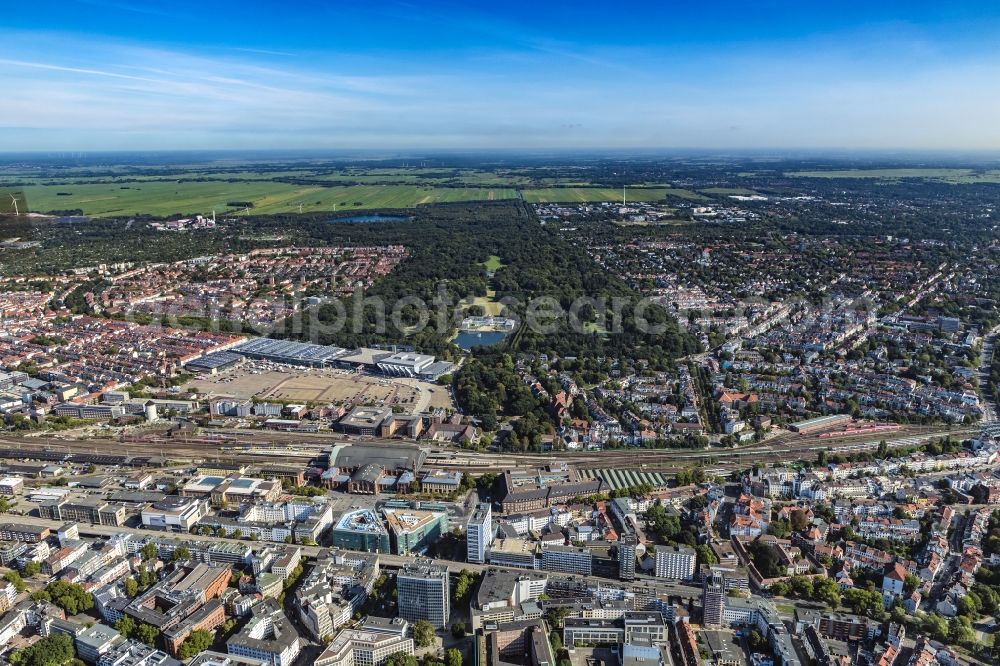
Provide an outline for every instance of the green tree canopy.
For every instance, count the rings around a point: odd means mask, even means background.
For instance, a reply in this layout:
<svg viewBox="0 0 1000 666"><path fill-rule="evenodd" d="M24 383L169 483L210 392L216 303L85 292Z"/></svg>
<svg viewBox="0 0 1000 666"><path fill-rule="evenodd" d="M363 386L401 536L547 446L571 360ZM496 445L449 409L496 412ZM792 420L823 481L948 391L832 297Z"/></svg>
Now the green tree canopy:
<svg viewBox="0 0 1000 666"><path fill-rule="evenodd" d="M427 620L417 620L413 626L413 636L415 644L419 647L427 647L433 644L435 639L435 629Z"/></svg>
<svg viewBox="0 0 1000 666"><path fill-rule="evenodd" d="M181 659L187 659L195 656L208 649L212 644L213 640L213 636L211 632L203 630L195 630L188 637L181 645L178 652Z"/></svg>

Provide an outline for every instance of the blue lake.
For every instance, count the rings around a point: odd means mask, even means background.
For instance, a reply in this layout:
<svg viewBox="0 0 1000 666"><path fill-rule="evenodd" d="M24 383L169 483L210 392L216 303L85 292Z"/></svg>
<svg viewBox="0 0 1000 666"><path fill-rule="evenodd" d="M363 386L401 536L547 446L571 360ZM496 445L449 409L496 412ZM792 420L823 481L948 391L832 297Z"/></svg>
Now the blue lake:
<svg viewBox="0 0 1000 666"><path fill-rule="evenodd" d="M488 331L479 332L465 331L460 331L454 341L456 345L463 349L467 350L481 346L488 346L496 344L502 341L506 336L504 332Z"/></svg>
<svg viewBox="0 0 1000 666"><path fill-rule="evenodd" d="M409 221L414 219L410 216L386 215L371 214L367 215L358 215L347 217L337 217L329 219L328 222L333 223L364 223L387 222L398 222Z"/></svg>

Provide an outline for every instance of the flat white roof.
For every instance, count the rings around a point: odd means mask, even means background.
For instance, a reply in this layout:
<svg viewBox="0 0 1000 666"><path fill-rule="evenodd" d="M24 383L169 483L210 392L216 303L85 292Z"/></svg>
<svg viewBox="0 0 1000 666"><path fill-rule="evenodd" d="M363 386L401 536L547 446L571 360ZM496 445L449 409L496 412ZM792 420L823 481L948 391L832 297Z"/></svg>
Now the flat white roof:
<svg viewBox="0 0 1000 666"><path fill-rule="evenodd" d="M431 363L435 360L435 356L414 353L400 352L392 355L378 362L380 363L398 365L416 366Z"/></svg>

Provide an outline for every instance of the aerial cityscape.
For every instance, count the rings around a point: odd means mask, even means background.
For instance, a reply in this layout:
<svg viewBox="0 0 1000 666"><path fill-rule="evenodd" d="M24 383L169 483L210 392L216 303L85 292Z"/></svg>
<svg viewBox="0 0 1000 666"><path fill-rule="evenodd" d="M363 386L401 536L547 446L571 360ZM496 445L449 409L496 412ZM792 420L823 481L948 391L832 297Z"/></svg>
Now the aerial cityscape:
<svg viewBox="0 0 1000 666"><path fill-rule="evenodd" d="M988 3L784 3L611 7L588 2L482 7L462 4L63 0L9 8L0 31L0 480L0 664L31 666L958 666L1000 663L1000 99L1000 8Z"/></svg>

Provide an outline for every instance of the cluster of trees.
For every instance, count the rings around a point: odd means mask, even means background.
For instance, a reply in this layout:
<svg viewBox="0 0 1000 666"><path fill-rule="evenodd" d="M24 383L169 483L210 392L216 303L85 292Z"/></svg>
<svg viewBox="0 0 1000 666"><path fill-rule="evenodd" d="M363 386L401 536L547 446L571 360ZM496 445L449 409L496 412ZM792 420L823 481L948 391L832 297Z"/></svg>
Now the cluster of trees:
<svg viewBox="0 0 1000 666"><path fill-rule="evenodd" d="M464 659L461 651L456 648L450 648L445 653L444 662L431 655L426 655L419 663L423 666L462 666ZM385 663L385 666L418 666L418 661L415 656L402 653L397 653L390 656Z"/></svg>
<svg viewBox="0 0 1000 666"><path fill-rule="evenodd" d="M53 633L38 641L31 646L13 653L8 658L11 666L57 666L71 662L76 656L73 640L70 636L64 633Z"/></svg>
<svg viewBox="0 0 1000 666"><path fill-rule="evenodd" d="M458 639L464 638L467 633L467 628L465 622L459 621L452 624L451 631L453 638Z"/></svg>
<svg viewBox="0 0 1000 666"><path fill-rule="evenodd" d="M783 576L787 573L787 567L782 564L778 555L771 546L758 540L754 540L746 544L746 548L759 572L765 578L773 578Z"/></svg>
<svg viewBox="0 0 1000 666"><path fill-rule="evenodd" d="M564 645L558 631L552 630L549 635L549 640L553 653L557 658L556 666L571 666L572 662L569 656L569 651Z"/></svg>
<svg viewBox="0 0 1000 666"><path fill-rule="evenodd" d="M91 609L94 605L93 596L82 587L78 585L60 580L51 583L44 589L37 592L32 595L34 599L48 601L60 607L69 615L75 615Z"/></svg>
<svg viewBox="0 0 1000 666"><path fill-rule="evenodd" d="M213 633L203 630L195 630L188 637L181 645L178 651L180 659L188 659L197 655L209 649L213 642Z"/></svg>
<svg viewBox="0 0 1000 666"><path fill-rule="evenodd" d="M454 603L459 604L467 603L480 577L469 569L462 569L456 581L453 596Z"/></svg>
<svg viewBox="0 0 1000 666"><path fill-rule="evenodd" d="M719 562L709 546L703 544L697 545L697 529L690 522L687 517L669 513L660 502L650 507L645 514L646 528L658 536L659 541L669 544L680 544L692 547L697 551L699 564L713 564ZM701 502L708 501L700 496L693 499L693 509L702 506ZM655 548L649 547L650 554L655 553Z"/></svg>
<svg viewBox="0 0 1000 666"><path fill-rule="evenodd" d="M791 535L792 529L790 520L782 518L783 519L775 519L769 524L767 533L778 538L785 539Z"/></svg>
<svg viewBox="0 0 1000 666"><path fill-rule="evenodd" d="M609 498L628 497L642 496L650 493L653 489L652 484L647 483L643 483L632 486L614 489L608 493Z"/></svg>
<svg viewBox="0 0 1000 666"><path fill-rule="evenodd" d="M675 476L677 486L685 486L695 484L695 485L705 483L709 478L704 469L700 467L695 468L678 472Z"/></svg>
<svg viewBox="0 0 1000 666"><path fill-rule="evenodd" d="M14 571L9 571L4 576L4 580L14 585L17 592L20 593L26 589L26 585L18 572Z"/></svg>
<svg viewBox="0 0 1000 666"><path fill-rule="evenodd" d="M160 630L156 627L147 623L137 623L131 616L125 615L115 623L114 628L120 633L127 638L134 638L151 646L155 646L160 634Z"/></svg>
<svg viewBox="0 0 1000 666"><path fill-rule="evenodd" d="M670 515L662 505L658 503L649 508L646 513L646 522L647 528L654 532L660 540L669 543L677 541L680 537L682 533L682 529L680 517L676 515Z"/></svg>
<svg viewBox="0 0 1000 666"><path fill-rule="evenodd" d="M850 588L843 593L843 599L845 604L852 608L854 612L868 617L876 621L883 621L886 615L885 606L882 595L878 590L874 589Z"/></svg>
<svg viewBox="0 0 1000 666"><path fill-rule="evenodd" d="M706 544L700 544L695 547L697 558L697 566L717 564L719 562L718 558L712 550L711 547Z"/></svg>
<svg viewBox="0 0 1000 666"><path fill-rule="evenodd" d="M286 486L283 482L283 490L288 493L296 496L313 497L322 496L326 494L327 490L321 487L315 486L299 486L290 484Z"/></svg>
<svg viewBox="0 0 1000 666"><path fill-rule="evenodd" d="M429 622L425 620L417 620L413 625L412 629L414 642L417 647L428 647L434 644L436 634L434 626Z"/></svg>
<svg viewBox="0 0 1000 666"><path fill-rule="evenodd" d="M155 583L157 579L156 574L149 568L145 566L140 566L133 576L126 579L124 584L126 594L130 597L135 597L139 592L147 589Z"/></svg>
<svg viewBox="0 0 1000 666"><path fill-rule="evenodd" d="M797 575L789 578L787 582L781 581L771 586L772 593L779 596L788 596L792 594L801 598L821 602L832 608L838 607L841 601L839 585L835 579L828 577L814 577Z"/></svg>
<svg viewBox="0 0 1000 666"><path fill-rule="evenodd" d="M995 510L991 515L987 525L986 535L982 542L983 555L987 557L995 553L1000 553L1000 510Z"/></svg>
<svg viewBox="0 0 1000 666"><path fill-rule="evenodd" d="M497 413L522 417L535 413L535 417L554 431L551 419L544 409L545 404L533 395L530 388L515 371L513 359L509 354L494 349L477 354L466 362L454 383L456 398L465 409L479 417L485 430L497 430ZM524 432L526 436L534 433Z"/></svg>

